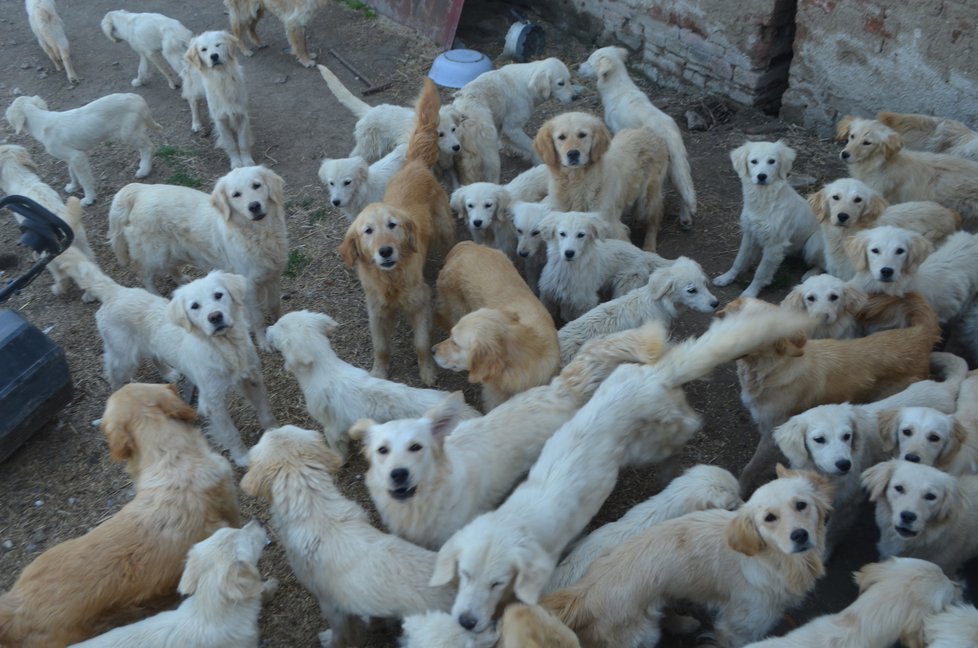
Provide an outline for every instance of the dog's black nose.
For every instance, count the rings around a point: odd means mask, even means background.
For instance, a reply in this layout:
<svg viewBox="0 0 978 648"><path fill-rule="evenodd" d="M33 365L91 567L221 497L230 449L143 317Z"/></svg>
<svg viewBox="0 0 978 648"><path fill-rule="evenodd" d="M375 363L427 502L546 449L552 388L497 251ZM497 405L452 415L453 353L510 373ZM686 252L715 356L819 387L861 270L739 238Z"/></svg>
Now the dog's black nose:
<svg viewBox="0 0 978 648"><path fill-rule="evenodd" d="M880 269L880 273L881 277L888 278L892 277L894 273L894 269L890 267L884 267Z"/></svg>
<svg viewBox="0 0 978 648"><path fill-rule="evenodd" d="M218 53L215 52L210 55L210 59L215 62L217 62L218 61L220 57Z"/></svg>
<svg viewBox="0 0 978 648"><path fill-rule="evenodd" d="M391 479L394 483L398 485L402 484L407 481L409 474L409 470L405 468L397 468L392 470L390 474Z"/></svg>
<svg viewBox="0 0 978 648"><path fill-rule="evenodd" d="M382 246L378 251L381 257L385 258L389 258L393 253L393 248L390 246Z"/></svg>
<svg viewBox="0 0 978 648"><path fill-rule="evenodd" d="M719 300L715 299L710 302L710 304L711 308L716 309L719 304Z"/></svg>
<svg viewBox="0 0 978 648"><path fill-rule="evenodd" d="M473 221L473 226L477 228L481 227L483 223L482 219Z"/></svg>
<svg viewBox="0 0 978 648"><path fill-rule="evenodd" d="M333 205L338 207L340 206L342 201L339 199L334 199L331 201Z"/></svg>
<svg viewBox="0 0 978 648"><path fill-rule="evenodd" d="M258 201L253 201L248 205L248 209L251 213L256 214L262 212L262 204Z"/></svg>
<svg viewBox="0 0 978 648"><path fill-rule="evenodd" d="M567 259L572 259L575 255L575 250L565 250L564 254Z"/></svg>
<svg viewBox="0 0 978 648"><path fill-rule="evenodd" d="M464 613L459 616L458 621L461 626L466 630L470 630L474 629L477 624L477 619L469 613Z"/></svg>
<svg viewBox="0 0 978 648"><path fill-rule="evenodd" d="M768 177L766 173L761 173L757 175L757 180L760 182L765 182Z"/></svg>
<svg viewBox="0 0 978 648"><path fill-rule="evenodd" d="M850 155L848 151L842 151L840 154L841 159L845 160L849 159Z"/></svg>
<svg viewBox="0 0 978 648"><path fill-rule="evenodd" d="M915 513L907 511L902 511L900 514L900 518L903 523L910 523L915 522L918 516Z"/></svg>
<svg viewBox="0 0 978 648"><path fill-rule="evenodd" d="M529 256L529 251L519 250L518 253L520 257L525 258Z"/></svg>
<svg viewBox="0 0 978 648"><path fill-rule="evenodd" d="M455 152L456 152L460 151L461 147L459 144L457 144L452 146L452 150Z"/></svg>
<svg viewBox="0 0 978 648"><path fill-rule="evenodd" d="M843 223L847 221L850 217L847 213L842 212L837 215L837 220L841 223Z"/></svg>
<svg viewBox="0 0 978 648"><path fill-rule="evenodd" d="M920 456L914 453L909 453L904 456L905 460L910 462L917 463L921 462Z"/></svg>
<svg viewBox="0 0 978 648"><path fill-rule="evenodd" d="M847 459L844 459L836 461L835 465L841 472L846 473L851 469L852 465L851 461Z"/></svg>
<svg viewBox="0 0 978 648"><path fill-rule="evenodd" d="M568 151L566 155L569 162L575 163L579 161L580 157L580 151L576 149L571 149L573 150Z"/></svg>
<svg viewBox="0 0 978 648"><path fill-rule="evenodd" d="M809 538L809 534L807 530L803 529L794 529L790 535L790 538L795 544L800 545L807 543Z"/></svg>
<svg viewBox="0 0 978 648"><path fill-rule="evenodd" d="M219 324L223 322L224 317L222 312L218 311L214 311L209 314L207 319L210 323L215 324Z"/></svg>

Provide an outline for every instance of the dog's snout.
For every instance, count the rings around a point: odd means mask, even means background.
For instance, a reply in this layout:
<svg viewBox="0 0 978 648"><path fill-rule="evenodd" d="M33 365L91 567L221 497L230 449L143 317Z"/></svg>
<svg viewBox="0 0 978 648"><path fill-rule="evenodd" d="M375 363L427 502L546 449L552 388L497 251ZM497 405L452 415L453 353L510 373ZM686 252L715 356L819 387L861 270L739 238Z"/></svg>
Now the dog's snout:
<svg viewBox="0 0 978 648"><path fill-rule="evenodd" d="M802 545L808 542L809 534L807 530L798 528L792 531L790 537L793 542L798 545Z"/></svg>
<svg viewBox="0 0 978 648"><path fill-rule="evenodd" d="M396 484L400 485L407 481L409 474L409 470L405 468L396 468L391 471L390 476L392 481Z"/></svg>
<svg viewBox="0 0 978 648"><path fill-rule="evenodd" d="M209 314L207 318L211 324L219 324L223 322L224 316L222 312L218 311L214 311Z"/></svg>
<svg viewBox="0 0 978 648"><path fill-rule="evenodd" d="M518 250L518 255L523 258L525 258L529 256L529 252L525 250Z"/></svg>
<svg viewBox="0 0 978 648"><path fill-rule="evenodd" d="M765 173L760 173L755 177L757 177L757 181L761 183L765 182L769 176Z"/></svg>
<svg viewBox="0 0 978 648"><path fill-rule="evenodd" d="M850 470L852 466L852 462L847 459L841 459L836 462L835 465L840 472L846 473Z"/></svg>
<svg viewBox="0 0 978 648"><path fill-rule="evenodd" d="M840 223L844 223L845 222L850 218L849 214L845 213L846 212L842 212L837 215L837 219Z"/></svg>
<svg viewBox="0 0 978 648"><path fill-rule="evenodd" d="M920 456L914 453L909 453L904 456L905 460L910 462L917 463L921 462Z"/></svg>
<svg viewBox="0 0 978 648"><path fill-rule="evenodd" d="M565 249L564 254L567 259L572 259L575 255L575 250L566 250Z"/></svg>
<svg viewBox="0 0 978 648"><path fill-rule="evenodd" d="M254 201L248 204L248 209L252 214L256 214L262 212L262 204L258 201Z"/></svg>
<svg viewBox="0 0 978 648"><path fill-rule="evenodd" d="M917 514L909 511L901 511L900 516L901 522L908 524L914 522L918 518Z"/></svg>
<svg viewBox="0 0 978 648"><path fill-rule="evenodd" d="M338 207L340 206L342 201L340 199L336 198L331 201L334 206Z"/></svg>
<svg viewBox="0 0 978 648"><path fill-rule="evenodd" d="M473 226L477 228L478 228L482 227L483 223L482 219L478 219L473 221Z"/></svg>
<svg viewBox="0 0 978 648"><path fill-rule="evenodd" d="M880 273L881 277L886 278L891 278L894 274L894 269L890 267L884 267L880 269Z"/></svg>
<svg viewBox="0 0 978 648"><path fill-rule="evenodd" d="M576 149L572 149L567 152L567 158L569 162L575 163L579 161L580 157L580 151Z"/></svg>
<svg viewBox="0 0 978 648"><path fill-rule="evenodd" d="M216 62L218 61L220 57L218 53L214 52L210 56L211 61Z"/></svg>
<svg viewBox="0 0 978 648"><path fill-rule="evenodd" d="M849 159L850 155L849 152L844 150L840 154L841 159L845 160Z"/></svg>
<svg viewBox="0 0 978 648"><path fill-rule="evenodd" d="M477 624L477 619L472 615L468 613L462 613L458 618L458 622L464 629L469 630L473 630Z"/></svg>
<svg viewBox="0 0 978 648"><path fill-rule="evenodd" d="M452 150L455 152L456 152L460 151L461 147L459 144L456 144L452 146Z"/></svg>
<svg viewBox="0 0 978 648"><path fill-rule="evenodd" d="M390 246L382 246L378 251L379 255L383 258L389 258L393 253L393 248Z"/></svg>
<svg viewBox="0 0 978 648"><path fill-rule="evenodd" d="M710 307L714 309L718 307L719 303L719 299L712 299L710 303Z"/></svg>

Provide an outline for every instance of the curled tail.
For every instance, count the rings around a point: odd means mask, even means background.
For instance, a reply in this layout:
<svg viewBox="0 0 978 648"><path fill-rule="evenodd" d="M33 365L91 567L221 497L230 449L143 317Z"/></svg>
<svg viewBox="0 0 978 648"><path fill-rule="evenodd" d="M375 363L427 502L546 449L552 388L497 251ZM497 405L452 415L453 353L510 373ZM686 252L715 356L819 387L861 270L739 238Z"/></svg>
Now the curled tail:
<svg viewBox="0 0 978 648"><path fill-rule="evenodd" d="M51 264L56 266L59 271L68 275L84 291L99 301L105 302L120 286L105 274L101 270L94 262L88 259L78 250L73 246L51 261Z"/></svg>
<svg viewBox="0 0 978 648"><path fill-rule="evenodd" d="M330 90L339 102L345 106L358 119L364 116L371 106L353 95L332 71L324 65L321 64L317 66L323 78Z"/></svg>
<svg viewBox="0 0 978 648"><path fill-rule="evenodd" d="M439 160L438 133L440 118L440 101L436 86L427 76L424 80L422 92L417 102L415 112L415 126L410 138L406 158L408 162L415 159L420 160L427 168L432 166Z"/></svg>
<svg viewBox="0 0 978 648"><path fill-rule="evenodd" d="M116 194L111 204L108 217L109 223L108 240L120 264L129 266L131 262L127 240L124 231L129 224L136 193L129 186L125 186Z"/></svg>

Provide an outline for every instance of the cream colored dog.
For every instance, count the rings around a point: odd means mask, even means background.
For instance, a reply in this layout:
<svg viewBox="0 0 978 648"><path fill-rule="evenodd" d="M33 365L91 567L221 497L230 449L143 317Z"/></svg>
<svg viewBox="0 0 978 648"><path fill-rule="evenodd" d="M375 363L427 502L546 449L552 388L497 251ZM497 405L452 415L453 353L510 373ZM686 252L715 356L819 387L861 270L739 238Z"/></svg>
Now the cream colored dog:
<svg viewBox="0 0 978 648"><path fill-rule="evenodd" d="M973 424L966 426L954 415L942 412L929 406L916 406L883 411L879 416L879 429L884 451L888 456L936 467L945 472L958 476L978 473L978 433ZM970 376L962 385L962 395L957 406L960 411L974 408L976 379Z"/></svg>
<svg viewBox="0 0 978 648"><path fill-rule="evenodd" d="M928 648L972 648L978 640L978 610L973 606L962 604L949 607L945 612L931 616L925 621L924 638Z"/></svg>
<svg viewBox="0 0 978 648"><path fill-rule="evenodd" d="M101 23L102 31L109 40L115 42L125 41L139 56L139 65L137 75L131 82L132 87L140 87L147 82L151 74L151 63L163 76L172 90L181 86L180 72L187 66L183 57L194 34L179 21L157 13L134 13L123 10L114 10L105 14Z"/></svg>
<svg viewBox="0 0 978 648"><path fill-rule="evenodd" d="M542 270L547 260L546 243L542 236L542 223L551 210L546 204L539 202L515 202L511 209L512 222L517 235L517 255L523 262L523 276L534 294L539 294L539 281Z"/></svg>
<svg viewBox="0 0 978 648"><path fill-rule="evenodd" d="M861 309L865 306L867 298L863 291L839 278L827 273L812 276L793 288L782 301L780 306L807 313L817 323L808 336L813 339L848 339L857 337L862 333L858 315Z"/></svg>
<svg viewBox="0 0 978 648"><path fill-rule="evenodd" d="M64 68L69 82L75 84L79 82L79 78L74 69L71 59L69 42L65 34L63 22L57 12L54 0L25 0L25 5L31 30L42 48L57 70Z"/></svg>
<svg viewBox="0 0 978 648"><path fill-rule="evenodd" d="M401 144L381 159L369 165L364 158L358 156L336 159L324 159L319 168L319 178L329 191L331 204L341 211L348 222L352 221L368 204L380 201L391 178L404 165L407 148L406 144Z"/></svg>
<svg viewBox="0 0 978 648"><path fill-rule="evenodd" d="M83 205L92 205L97 197L95 181L87 153L99 144L107 140L128 144L139 151L140 162L136 174L136 178L144 178L151 172L154 146L149 137L149 131L161 131L162 127L153 120L147 102L138 94L118 93L104 96L78 108L61 112L49 111L46 102L38 96L16 98L6 110L5 116L17 135L26 130L54 157L67 162L70 181L65 187L66 193L73 193L80 187L84 192Z"/></svg>
<svg viewBox="0 0 978 648"><path fill-rule="evenodd" d="M956 120L921 114L905 114L889 112L880 112L877 116L878 120L899 133L908 148L947 154L978 161L978 134L961 122Z"/></svg>
<svg viewBox="0 0 978 648"><path fill-rule="evenodd" d="M305 27L312 19L318 9L326 4L325 0L224 0L224 5L228 9L231 31L241 44L242 52L247 56L252 56L253 52L246 44L248 38L256 48L264 47L256 32L257 25L266 10L280 19L285 27L287 37L292 53L301 65L308 68L313 66L316 54L308 52L305 35Z"/></svg>

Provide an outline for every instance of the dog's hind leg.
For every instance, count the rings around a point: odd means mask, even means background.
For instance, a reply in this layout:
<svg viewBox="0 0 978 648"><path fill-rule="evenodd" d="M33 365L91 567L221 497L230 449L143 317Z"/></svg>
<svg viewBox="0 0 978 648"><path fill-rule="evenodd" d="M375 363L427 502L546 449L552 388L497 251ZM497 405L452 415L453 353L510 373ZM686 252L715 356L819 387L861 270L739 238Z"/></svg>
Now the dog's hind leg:
<svg viewBox="0 0 978 648"><path fill-rule="evenodd" d="M152 172L152 163L154 148L153 143L144 131L141 137L135 142L139 152L139 164L135 176L137 178L145 178Z"/></svg>
<svg viewBox="0 0 978 648"><path fill-rule="evenodd" d="M150 77L151 72L150 67L150 61L144 54L140 53L139 56L139 61L137 75L131 82L131 87L141 87Z"/></svg>
<svg viewBox="0 0 978 648"><path fill-rule="evenodd" d="M200 389L199 398L199 412L208 418L207 433L220 448L228 450L229 454L236 465L241 466L246 466L248 462L248 451L241 438L240 432L234 424L228 411L226 402L228 394L222 389L215 389L213 385L205 384L196 385Z"/></svg>
<svg viewBox="0 0 978 648"><path fill-rule="evenodd" d="M59 50L59 56L61 59L64 66L68 81L73 84L79 83L79 78L74 69L71 59L69 50L65 48Z"/></svg>
<svg viewBox="0 0 978 648"><path fill-rule="evenodd" d="M170 65L164 56L159 52L153 52L149 55L149 59L167 81L170 88L175 89L179 88L181 84L180 78L176 71Z"/></svg>
<svg viewBox="0 0 978 648"><path fill-rule="evenodd" d="M85 206L90 206L96 200L95 181L87 155L83 152L75 151L68 160L69 172L71 179L71 184L65 187L66 192L73 193L77 188L79 184L85 193L80 203Z"/></svg>
<svg viewBox="0 0 978 648"><path fill-rule="evenodd" d="M285 24L287 37L293 53L297 58L299 63L305 67L312 67L315 63L316 55L308 52L306 43L305 26L296 22L290 22Z"/></svg>

